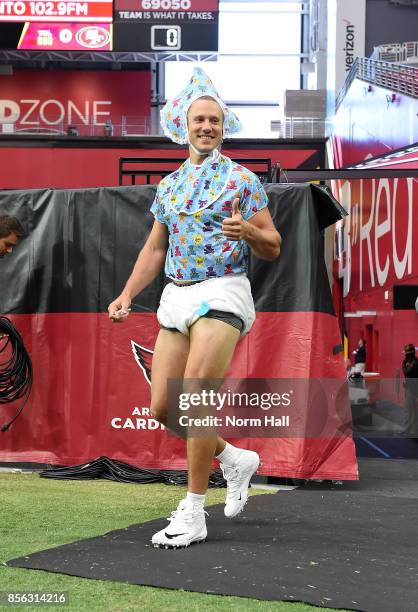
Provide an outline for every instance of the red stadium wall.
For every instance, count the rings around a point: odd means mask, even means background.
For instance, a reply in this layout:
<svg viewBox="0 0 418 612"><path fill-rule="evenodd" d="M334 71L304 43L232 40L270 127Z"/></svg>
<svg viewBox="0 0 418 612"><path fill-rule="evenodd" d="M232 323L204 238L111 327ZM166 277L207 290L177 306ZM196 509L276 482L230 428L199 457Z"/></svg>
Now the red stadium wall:
<svg viewBox="0 0 418 612"><path fill-rule="evenodd" d="M10 75L0 76L0 188L7 189L103 187L118 185L118 165L120 157L186 158L186 148L174 145L164 138L137 135L150 133L151 95L151 75L149 70L125 71L52 71L22 70ZM279 160L282 168L322 167L324 162L324 141L288 142L277 140L234 140L225 143L224 152L228 155L245 158L257 157L270 158L274 164ZM67 131L70 125L77 128L79 136L68 136ZM112 122L113 133L106 133L106 121ZM51 136L39 135L40 130L49 132ZM6 133L12 128L13 134Z"/></svg>
<svg viewBox="0 0 418 612"><path fill-rule="evenodd" d="M382 178L350 181L334 181L334 194L350 214L344 221L340 257L334 259L334 296L336 303L343 292L343 307L350 354L361 336L367 341L367 356L366 371L378 372L383 378L394 378L399 371L402 360L402 346L410 342L418 344L418 316L412 308L405 310L394 309L394 285L418 285L418 255L416 247L418 227L418 180L413 178L389 179ZM347 167L371 158L386 155L392 150L408 146L418 139L418 123L410 119L418 114L418 101L356 79L352 85L337 114L331 149L335 168ZM385 168L418 168L417 156L408 153L383 164L377 161L372 165L384 172Z"/></svg>
<svg viewBox="0 0 418 612"><path fill-rule="evenodd" d="M1 434L0 461L46 463L64 465L79 464L103 455L149 469L187 469L185 441L164 430L150 415L150 389L132 354L132 339L153 350L158 329L156 315L136 313L123 326L110 324L106 314L80 313L48 313L50 314L10 316L12 321L22 334L28 351L33 357L35 383L29 406L7 434ZM329 357L339 336L334 316L321 313L294 313L259 313L252 332L239 345L228 373L228 378L251 377L297 379L307 374L307 355L309 349L309 375L313 378L344 378L341 354ZM284 476L294 478L357 479L353 440L349 435L322 436L324 437L270 437L232 438L241 446L257 451L263 460L258 474ZM298 338L299 345L306 347L289 361L295 342L295 330L303 330L303 338ZM13 404L2 411L2 422L15 411ZM272 346L281 347L266 361L260 357L270 352Z"/></svg>
<svg viewBox="0 0 418 612"><path fill-rule="evenodd" d="M402 346L410 342L418 344L418 318L415 310L395 310L393 305L394 295L394 285L418 285L418 261L416 245L418 227L416 221L418 213L418 182L413 179L381 179L346 181L337 188L337 197L350 214L343 222L343 248L339 259L335 261L335 277L342 280L345 325L350 343L350 352L355 348L359 337L365 337L368 346L366 370L380 373L381 377L394 378L400 367Z"/></svg>
<svg viewBox="0 0 418 612"><path fill-rule="evenodd" d="M114 186L118 185L118 166L120 157L130 157L181 158L186 157L186 149L170 144L168 140L157 138L146 138L129 145L127 141L108 139L83 139L61 140L52 145L48 142L38 140L30 142L26 141L19 147L13 139L0 138L0 189L25 189L51 187L56 188L72 188ZM253 143L232 146L226 142L223 152L231 157L250 158L270 158L273 162L280 161L281 167L290 168L306 167L315 168L322 164L323 146L303 145L289 147L278 142L267 141L264 146L258 142L255 149ZM125 184L129 182L126 177Z"/></svg>
<svg viewBox="0 0 418 612"><path fill-rule="evenodd" d="M56 71L20 70L11 75L0 76L0 133L6 130L5 125L12 126L14 133L33 131L34 133L41 128L65 134L69 125L76 125L81 135L94 135L96 127L103 129L108 119L115 125L120 125L124 116L141 125L145 121L149 122L151 99L151 90L150 71Z"/></svg>

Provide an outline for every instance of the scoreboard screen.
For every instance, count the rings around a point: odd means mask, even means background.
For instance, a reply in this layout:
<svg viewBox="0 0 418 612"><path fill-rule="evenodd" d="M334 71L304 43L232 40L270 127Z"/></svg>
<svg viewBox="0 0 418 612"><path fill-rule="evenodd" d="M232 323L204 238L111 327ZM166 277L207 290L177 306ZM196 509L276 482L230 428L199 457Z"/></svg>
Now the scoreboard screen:
<svg viewBox="0 0 418 612"><path fill-rule="evenodd" d="M108 23L57 23L28 22L24 23L0 23L0 49L48 51L54 50L65 51L109 51L113 50L112 41L112 25Z"/></svg>
<svg viewBox="0 0 418 612"><path fill-rule="evenodd" d="M19 50L54 50L67 51L76 50L155 53L162 52L218 52L218 0L113 0L69 0L0 0L0 49Z"/></svg>
<svg viewBox="0 0 418 612"><path fill-rule="evenodd" d="M137 51L142 52L157 51L218 51L218 0L115 0L114 9L114 49L119 51Z"/></svg>

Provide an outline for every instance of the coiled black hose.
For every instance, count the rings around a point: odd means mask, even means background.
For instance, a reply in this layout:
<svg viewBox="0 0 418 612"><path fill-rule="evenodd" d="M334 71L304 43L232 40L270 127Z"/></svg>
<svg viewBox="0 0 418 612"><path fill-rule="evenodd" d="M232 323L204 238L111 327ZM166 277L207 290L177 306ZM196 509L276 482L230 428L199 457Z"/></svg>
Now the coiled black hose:
<svg viewBox="0 0 418 612"><path fill-rule="evenodd" d="M21 335L8 318L4 316L0 316L0 404L4 404L13 402L21 398L24 398L22 405L12 419L1 427L1 432L6 432L22 412L29 398L32 386L33 375L31 359L25 348Z"/></svg>
<svg viewBox="0 0 418 612"><path fill-rule="evenodd" d="M117 460L111 459L105 456L102 456L94 460L84 464L66 467L50 467L40 472L40 477L53 479L74 480L81 480L102 478L119 482L128 483L144 484L157 482L161 482L170 485L187 485L188 481L188 476L186 471L162 470L150 470L137 467ZM225 487L226 483L220 471L212 471L209 477L208 488Z"/></svg>

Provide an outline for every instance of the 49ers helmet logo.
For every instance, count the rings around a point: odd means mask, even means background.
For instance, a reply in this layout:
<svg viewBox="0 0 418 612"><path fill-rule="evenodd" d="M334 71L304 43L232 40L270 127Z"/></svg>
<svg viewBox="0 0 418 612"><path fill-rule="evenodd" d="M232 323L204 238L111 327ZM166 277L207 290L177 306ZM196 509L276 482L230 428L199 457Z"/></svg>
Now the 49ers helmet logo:
<svg viewBox="0 0 418 612"><path fill-rule="evenodd" d="M95 49L100 48L108 44L110 40L110 33L105 29L99 26L86 26L78 31L76 35L76 39L79 44L87 48L91 49Z"/></svg>

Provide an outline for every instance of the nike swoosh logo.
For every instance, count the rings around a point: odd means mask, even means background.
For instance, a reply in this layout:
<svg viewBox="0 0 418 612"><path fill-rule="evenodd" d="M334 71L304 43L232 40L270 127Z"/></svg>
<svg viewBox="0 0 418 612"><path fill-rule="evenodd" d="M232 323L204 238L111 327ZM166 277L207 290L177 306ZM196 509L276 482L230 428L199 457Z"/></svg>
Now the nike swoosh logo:
<svg viewBox="0 0 418 612"><path fill-rule="evenodd" d="M183 535L186 535L186 533L172 534L167 534L165 531L165 535L168 539L172 539Z"/></svg>

